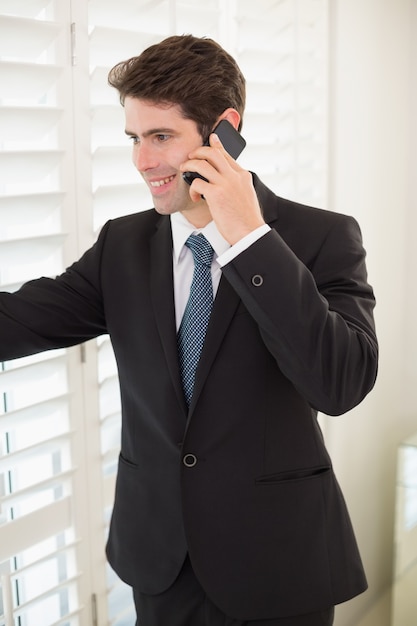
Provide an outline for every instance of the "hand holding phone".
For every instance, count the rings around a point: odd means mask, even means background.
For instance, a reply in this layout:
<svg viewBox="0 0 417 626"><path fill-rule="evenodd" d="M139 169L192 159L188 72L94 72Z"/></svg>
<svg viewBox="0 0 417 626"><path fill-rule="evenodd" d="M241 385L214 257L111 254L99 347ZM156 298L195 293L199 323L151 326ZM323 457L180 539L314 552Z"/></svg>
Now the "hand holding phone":
<svg viewBox="0 0 417 626"><path fill-rule="evenodd" d="M236 160L246 145L246 141L234 127L226 120L221 120L212 132L217 134L225 150ZM199 178L208 182L205 177L195 172L183 172L183 178L190 186L195 178ZM207 139L203 145L208 146L209 145L209 139Z"/></svg>

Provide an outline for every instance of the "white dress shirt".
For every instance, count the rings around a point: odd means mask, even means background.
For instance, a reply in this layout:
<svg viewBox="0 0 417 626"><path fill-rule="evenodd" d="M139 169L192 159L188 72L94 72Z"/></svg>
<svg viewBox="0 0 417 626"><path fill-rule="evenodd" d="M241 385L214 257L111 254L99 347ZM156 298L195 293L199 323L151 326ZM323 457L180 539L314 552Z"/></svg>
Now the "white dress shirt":
<svg viewBox="0 0 417 626"><path fill-rule="evenodd" d="M194 269L194 262L191 250L185 244L188 237L192 234L202 233L210 243L214 251L211 270L213 285L213 295L216 295L221 275L221 268L246 249L271 229L266 223L255 230L232 246L221 236L213 220L202 229L196 229L179 211L170 216L171 220L173 243L173 263L174 293L176 320L176 326L178 331L189 295Z"/></svg>

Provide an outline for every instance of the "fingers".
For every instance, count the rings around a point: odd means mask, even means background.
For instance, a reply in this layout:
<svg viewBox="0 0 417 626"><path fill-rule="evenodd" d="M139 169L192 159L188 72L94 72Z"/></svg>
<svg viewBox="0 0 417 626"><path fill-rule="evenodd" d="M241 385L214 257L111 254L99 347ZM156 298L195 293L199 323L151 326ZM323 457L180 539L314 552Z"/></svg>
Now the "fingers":
<svg viewBox="0 0 417 626"><path fill-rule="evenodd" d="M229 155L216 135L211 134L209 146L202 146L190 153L189 158L181 167L181 171L195 171L206 179L196 178L192 183L189 191L191 199L196 202L204 198L213 219L219 231L226 240L232 245L264 223L261 209L253 185L252 175L246 170L240 167L233 158Z"/></svg>
<svg viewBox="0 0 417 626"><path fill-rule="evenodd" d="M193 171L203 176L210 182L215 182L217 173L227 174L227 167L237 170L241 169L233 158L229 154L222 145L221 141L215 133L212 133L209 138L210 146L201 146L189 154L189 159L181 165L181 172Z"/></svg>

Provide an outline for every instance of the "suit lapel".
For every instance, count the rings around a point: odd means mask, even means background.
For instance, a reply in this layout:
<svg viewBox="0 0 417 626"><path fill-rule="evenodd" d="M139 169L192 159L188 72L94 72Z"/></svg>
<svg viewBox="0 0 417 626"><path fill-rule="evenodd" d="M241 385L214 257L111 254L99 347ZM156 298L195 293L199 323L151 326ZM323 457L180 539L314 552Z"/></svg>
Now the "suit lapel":
<svg viewBox="0 0 417 626"><path fill-rule="evenodd" d="M236 310L240 302L240 298L225 278L222 275L214 304L212 313L199 363L196 374L193 396L190 407L189 419L191 416L211 367ZM264 214L265 221L270 224L277 219L276 204L277 197L264 185L254 173L253 176L253 181L258 198Z"/></svg>
<svg viewBox="0 0 417 626"><path fill-rule="evenodd" d="M172 251L172 237L169 217L161 217L155 233L150 242L150 283L151 295L155 318L169 371L180 405L186 410L179 369L176 334ZM190 407L189 418L197 402L207 376L240 301L239 297L224 277L222 277L218 288L206 337L196 375L193 397Z"/></svg>
<svg viewBox="0 0 417 626"><path fill-rule="evenodd" d="M176 333L173 274L172 245L172 237L169 217L161 217L156 232L150 242L150 289L155 318L168 367L180 405L186 410L186 404L184 398L180 376L178 360Z"/></svg>
<svg viewBox="0 0 417 626"><path fill-rule="evenodd" d="M190 416L191 416L211 367L239 303L240 299L227 280L222 276L220 281L213 308L199 364L197 369L193 395L190 407Z"/></svg>

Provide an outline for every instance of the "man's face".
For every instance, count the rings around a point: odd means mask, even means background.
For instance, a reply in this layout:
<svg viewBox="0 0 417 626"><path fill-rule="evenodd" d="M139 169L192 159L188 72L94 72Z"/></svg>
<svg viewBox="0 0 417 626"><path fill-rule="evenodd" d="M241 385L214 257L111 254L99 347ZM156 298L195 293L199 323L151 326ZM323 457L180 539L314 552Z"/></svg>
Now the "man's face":
<svg viewBox="0 0 417 626"><path fill-rule="evenodd" d="M200 227L202 220L207 222L211 219L206 202L202 200L196 203L191 200L188 186L183 179L180 165L186 161L190 152L203 143L194 121L184 118L178 105L160 105L136 98L126 97L124 104L126 123L126 134L133 139L133 163L148 186L153 198L155 209L160 213L166 215L179 211L183 212L189 221Z"/></svg>

